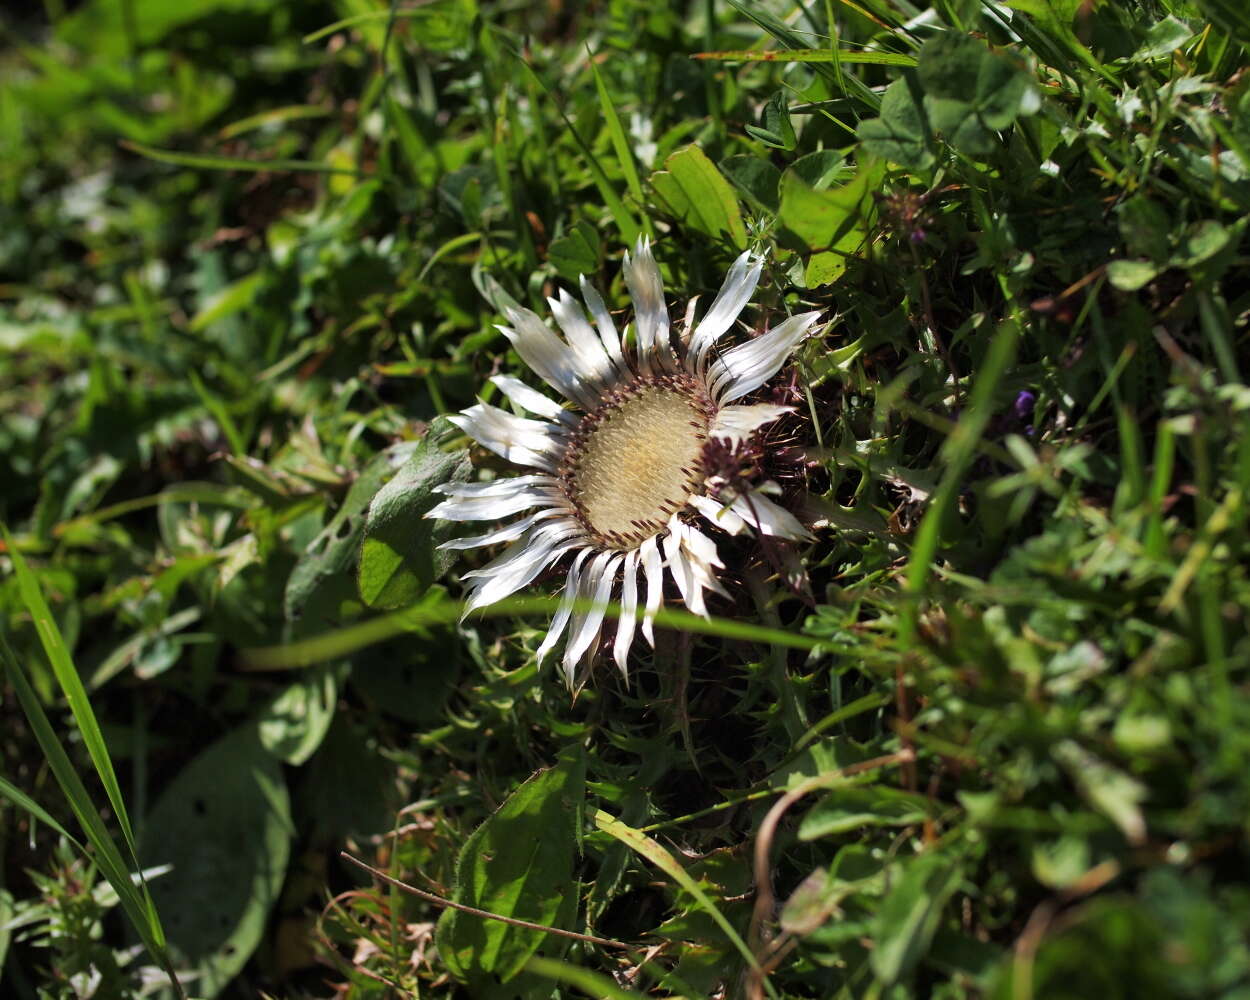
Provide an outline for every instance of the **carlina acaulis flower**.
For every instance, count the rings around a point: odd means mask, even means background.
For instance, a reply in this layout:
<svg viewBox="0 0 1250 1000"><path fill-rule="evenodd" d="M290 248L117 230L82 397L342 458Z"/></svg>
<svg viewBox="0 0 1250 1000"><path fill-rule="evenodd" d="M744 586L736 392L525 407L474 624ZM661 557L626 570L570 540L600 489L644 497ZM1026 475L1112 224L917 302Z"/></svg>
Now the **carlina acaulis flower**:
<svg viewBox="0 0 1250 1000"><path fill-rule="evenodd" d="M624 276L634 305L633 336L622 338L600 294L582 277L581 290L588 314L566 290L548 301L563 339L532 311L509 303L504 309L509 325L500 327L524 362L572 406L558 402L509 375L490 379L509 400L538 419L524 418L483 402L449 418L482 446L533 472L483 483L448 483L439 488L448 497L425 516L462 521L490 521L525 514L497 530L444 543L444 549L466 549L509 542L509 548L485 566L464 575L471 581L465 614L512 595L565 556L570 556L563 599L537 652L540 665L567 631L562 668L571 687L577 666L598 648L607 604L616 598L622 611L612 642L613 659L624 674L641 605L641 633L654 646L653 619L663 600L666 568L687 608L706 617L705 589L728 596L715 572L724 567L709 529L736 534L745 531L794 541L810 537L796 517L768 497L779 492L775 482L731 483L718 473L714 455L749 440L756 431L794 409L784 405L736 403L772 378L820 319L817 311L787 317L766 333L724 350L715 349L755 292L764 258L747 250L735 260L707 314L695 325L690 309L682 335L672 337L660 274L648 241L642 239L624 259Z"/></svg>

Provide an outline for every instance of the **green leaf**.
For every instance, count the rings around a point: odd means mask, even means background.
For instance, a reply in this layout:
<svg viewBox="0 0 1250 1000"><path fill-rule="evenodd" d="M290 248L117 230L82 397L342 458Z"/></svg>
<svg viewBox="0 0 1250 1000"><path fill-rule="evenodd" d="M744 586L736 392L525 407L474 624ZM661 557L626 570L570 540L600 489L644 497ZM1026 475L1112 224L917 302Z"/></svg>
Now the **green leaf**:
<svg viewBox="0 0 1250 1000"><path fill-rule="evenodd" d="M845 182L854 176L855 168L840 152L833 150L819 150L800 157L793 162L788 169L795 174L816 191L826 190L837 182Z"/></svg>
<svg viewBox="0 0 1250 1000"><path fill-rule="evenodd" d="M891 84L885 92L880 109L880 117L863 120L857 128L857 135L867 152L915 171L927 169L934 163L933 141L923 103L923 94L914 74L907 74Z"/></svg>
<svg viewBox="0 0 1250 1000"><path fill-rule="evenodd" d="M1171 263L1179 267L1191 268L1205 262L1221 252L1229 245L1231 238L1229 230L1214 220L1199 220L1184 231Z"/></svg>
<svg viewBox="0 0 1250 1000"><path fill-rule="evenodd" d="M793 150L796 144L796 137L790 118L785 91L778 91L769 99L764 108L762 118L763 126L746 125L745 129L749 135L774 148Z"/></svg>
<svg viewBox="0 0 1250 1000"><path fill-rule="evenodd" d="M1005 55L991 51L981 42L972 37L946 32L931 39L923 47L918 58L917 75L924 92L924 105L932 128L943 135L953 147L970 156L988 156L1000 146L997 132L1010 127L1019 116L1035 113L1040 107L1040 98L1030 75Z"/></svg>
<svg viewBox="0 0 1250 1000"><path fill-rule="evenodd" d="M1126 199L1115 209L1120 234L1130 255L1137 257L1146 257L1157 263L1165 262L1170 254L1169 235L1171 224L1167 211L1156 202L1141 194Z"/></svg>
<svg viewBox="0 0 1250 1000"><path fill-rule="evenodd" d="M791 169L782 175L779 219L791 241L812 254L807 264L806 279L809 288L833 282L845 271L847 258L859 254L875 215L874 193L879 189L885 166L879 161L870 161L861 165L854 179L843 186L822 191L815 190Z"/></svg>
<svg viewBox="0 0 1250 1000"><path fill-rule="evenodd" d="M873 971L884 984L893 985L906 977L925 954L941 922L942 910L962 880L962 869L954 859L937 851L913 858L907 862L902 876L884 900L877 914L875 944L870 959Z"/></svg>
<svg viewBox="0 0 1250 1000"><path fill-rule="evenodd" d="M1083 797L1096 810L1115 823L1129 842L1136 845L1144 842L1146 834L1146 823L1139 804L1147 797L1147 789L1141 782L1095 756L1072 739L1059 742L1052 750L1054 757L1065 767Z"/></svg>
<svg viewBox="0 0 1250 1000"><path fill-rule="evenodd" d="M905 826L923 822L927 815L926 798L883 786L863 787L845 787L831 791L805 815L799 829L799 839L808 840L846 832L864 826Z"/></svg>
<svg viewBox="0 0 1250 1000"><path fill-rule="evenodd" d="M433 487L451 481L464 481L471 468L465 452L443 452L439 446L450 426L443 420L432 425L409 459L372 499L366 517L358 571L358 584L362 600L371 607L389 610L411 604L450 566L454 558L451 553L439 551L436 546L447 538L453 523L423 517L440 499Z"/></svg>
<svg viewBox="0 0 1250 1000"><path fill-rule="evenodd" d="M413 455L421 442L401 442L374 456L364 467L334 516L301 555L288 579L284 600L287 619L300 624L300 631L338 623L353 606L359 608L359 592L353 573L363 542L367 508L384 483Z"/></svg>
<svg viewBox="0 0 1250 1000"><path fill-rule="evenodd" d="M736 155L722 160L719 165L721 172L756 209L775 215L779 206L779 188L781 173L771 162L761 157L750 155Z"/></svg>
<svg viewBox="0 0 1250 1000"><path fill-rule="evenodd" d="M577 887L573 866L579 837L584 795L585 759L579 747L564 751L556 765L537 773L521 785L465 842L457 861L453 901L504 916L548 926L560 926L571 922L577 906ZM440 956L455 977L470 984L492 976L505 983L518 974L547 937L546 933L448 909L440 918L435 936Z"/></svg>
<svg viewBox="0 0 1250 1000"><path fill-rule="evenodd" d="M324 664L312 669L276 696L262 712L259 719L259 737L263 746L277 758L293 766L300 766L314 753L324 738L334 717L338 685L334 669Z"/></svg>
<svg viewBox="0 0 1250 1000"><path fill-rule="evenodd" d="M579 220L562 236L552 241L548 250L548 259L560 276L571 282L577 281L582 275L595 273L599 267L601 243L597 229L584 220Z"/></svg>
<svg viewBox="0 0 1250 1000"><path fill-rule="evenodd" d="M730 185L704 153L694 144L672 153L665 161L665 168L652 174L651 184L656 193L665 204L669 213L687 225L717 240L725 240L740 249L746 248L747 236L737 199Z"/></svg>
<svg viewBox="0 0 1250 1000"><path fill-rule="evenodd" d="M171 865L171 870L152 884L152 895L168 927L170 949L179 968L195 974L195 995L209 999L221 990L243 967L261 939L271 909L281 889L287 867L292 826L286 789L278 760L263 747L255 724L246 724L209 746L189 763L163 792L146 821L139 853L145 867Z"/></svg>
<svg viewBox="0 0 1250 1000"><path fill-rule="evenodd" d="M1160 272L1160 268L1148 261L1138 260L1114 260L1108 266L1108 279L1113 286L1123 291L1135 291L1143 287L1157 276Z"/></svg>

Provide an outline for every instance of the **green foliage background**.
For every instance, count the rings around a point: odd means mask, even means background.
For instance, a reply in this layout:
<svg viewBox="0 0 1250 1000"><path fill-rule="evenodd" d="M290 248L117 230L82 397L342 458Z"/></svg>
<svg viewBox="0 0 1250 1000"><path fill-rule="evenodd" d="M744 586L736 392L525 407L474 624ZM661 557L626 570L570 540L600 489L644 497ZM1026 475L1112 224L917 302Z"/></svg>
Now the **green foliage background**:
<svg viewBox="0 0 1250 1000"><path fill-rule="evenodd" d="M0 685L0 987L18 998L172 994L157 968L174 968L190 996L561 996L1250 998L1249 388L1247 215L1250 210L1250 16L1232 0L719 2L676 4L205 0L48 0L0 13L0 520L5 678ZM495 325L497 289L533 307L584 272L622 309L621 252L642 234L653 238L674 315L713 294L740 248L770 251L748 326L818 307L830 322L799 354L787 388L804 413L806 515L819 537L801 553L811 599L781 586L768 552L721 538L732 593L708 622L670 613L654 653L636 650L628 683L602 664L575 699L534 661L556 582L461 624L458 577L481 558L436 552L451 526L423 520L436 484L492 466L440 416L469 404L496 371L525 373ZM579 939L445 910L341 859L341 850L433 895L583 936Z"/></svg>

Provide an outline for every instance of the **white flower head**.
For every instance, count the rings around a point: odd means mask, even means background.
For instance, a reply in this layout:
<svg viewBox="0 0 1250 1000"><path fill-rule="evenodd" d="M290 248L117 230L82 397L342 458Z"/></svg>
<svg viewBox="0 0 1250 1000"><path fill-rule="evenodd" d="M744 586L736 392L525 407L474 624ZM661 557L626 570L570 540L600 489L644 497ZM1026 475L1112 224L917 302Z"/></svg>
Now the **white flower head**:
<svg viewBox="0 0 1250 1000"><path fill-rule="evenodd" d="M448 483L439 488L448 497L425 516L464 521L489 521L525 515L496 530L446 543L445 548L461 549L511 542L493 562L464 576L471 581L465 614L510 596L565 556L570 556L564 598L537 653L540 664L566 634L562 668L571 687L577 666L598 647L607 603L618 599L622 610L611 648L614 660L624 674L641 609L641 634L654 645L653 619L663 600L666 567L686 608L706 617L705 590L726 594L714 571L724 567L710 532L750 532L795 541L809 536L797 518L766 495L775 485L731 486L709 467L707 455L742 442L792 408L767 404L741 405L736 402L771 379L818 322L818 311L791 316L764 334L719 353L712 351L749 301L760 278L764 258L747 250L734 261L716 298L702 320L672 337L660 274L648 241L640 239L633 255L625 253L624 276L634 305L633 336L622 338L599 293L582 278L581 289L588 313L566 291L548 301L563 339L532 311L508 302L504 308L509 325L499 327L528 366L571 405L562 404L508 375L490 380L513 404L537 417L531 420L483 402L449 418L482 446L533 472L487 483Z"/></svg>

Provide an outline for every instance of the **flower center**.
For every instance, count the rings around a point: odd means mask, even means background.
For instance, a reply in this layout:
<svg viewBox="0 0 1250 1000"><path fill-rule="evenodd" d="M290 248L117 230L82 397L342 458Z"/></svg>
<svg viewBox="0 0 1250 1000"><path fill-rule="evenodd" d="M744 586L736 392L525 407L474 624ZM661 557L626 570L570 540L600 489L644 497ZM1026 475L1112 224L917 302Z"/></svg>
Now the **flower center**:
<svg viewBox="0 0 1250 1000"><path fill-rule="evenodd" d="M628 549L661 530L673 512L681 508L702 481L700 457L715 408L695 379L683 374L642 378L609 393L601 405L581 420L565 453L561 476L565 491L586 524L605 548Z"/></svg>

